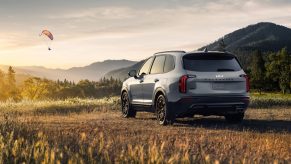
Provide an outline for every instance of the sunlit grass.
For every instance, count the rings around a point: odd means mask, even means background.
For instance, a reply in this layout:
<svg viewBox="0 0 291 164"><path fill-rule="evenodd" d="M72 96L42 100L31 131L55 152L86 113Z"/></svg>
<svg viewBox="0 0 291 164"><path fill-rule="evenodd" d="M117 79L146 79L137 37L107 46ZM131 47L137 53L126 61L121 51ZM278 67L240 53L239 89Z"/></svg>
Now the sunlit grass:
<svg viewBox="0 0 291 164"><path fill-rule="evenodd" d="M1 113L6 113L4 112L13 113L19 113L23 114L27 113L42 114L63 114L75 112L75 113L82 112L88 112L104 110L115 110L118 108L119 102L119 97L109 97L111 98L93 99L86 99L74 98L62 100L23 100L19 102L9 101L0 103L0 109Z"/></svg>
<svg viewBox="0 0 291 164"><path fill-rule="evenodd" d="M262 92L261 94L258 92L251 92L251 96L253 97L260 98L271 98L278 99L276 98L283 99L291 99L291 94L283 94L279 92Z"/></svg>
<svg viewBox="0 0 291 164"><path fill-rule="evenodd" d="M29 113L40 114L54 114L59 113L66 114L71 113L90 112L104 110L118 110L120 106L120 101L118 96L106 98L98 99L89 99L73 98L62 100L34 100L36 101L28 100L23 100L19 102L9 101L4 102L0 102L0 107L1 113L9 112L10 113L12 112L16 114L25 114ZM262 93L261 95L258 93L251 93L251 97L250 108L261 108L282 107L286 107L291 106L291 98L290 94L283 95L279 93Z"/></svg>

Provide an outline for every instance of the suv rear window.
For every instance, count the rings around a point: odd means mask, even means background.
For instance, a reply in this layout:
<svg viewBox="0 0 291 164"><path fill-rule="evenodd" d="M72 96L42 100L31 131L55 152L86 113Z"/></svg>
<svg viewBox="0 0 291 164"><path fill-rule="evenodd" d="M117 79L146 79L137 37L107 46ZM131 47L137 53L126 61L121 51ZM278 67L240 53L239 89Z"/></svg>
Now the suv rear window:
<svg viewBox="0 0 291 164"><path fill-rule="evenodd" d="M185 55L183 58L184 69L192 71L205 72L225 72L238 71L242 69L236 58L232 55L228 54L223 54L211 53L207 54L203 53L204 54L193 54Z"/></svg>

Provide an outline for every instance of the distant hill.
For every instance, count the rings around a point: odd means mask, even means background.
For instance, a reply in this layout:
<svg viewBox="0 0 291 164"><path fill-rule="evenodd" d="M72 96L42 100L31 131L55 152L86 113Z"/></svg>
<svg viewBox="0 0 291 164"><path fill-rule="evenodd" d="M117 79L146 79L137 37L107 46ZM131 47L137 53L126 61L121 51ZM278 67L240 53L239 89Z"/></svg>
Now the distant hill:
<svg viewBox="0 0 291 164"><path fill-rule="evenodd" d="M283 48L283 47L287 47L290 52L291 48L291 29L283 26L272 23L266 22L263 22L245 27L228 34L224 36L224 42L226 46L226 50L232 52L242 51L243 52L250 52L254 50L260 49L262 51L277 51ZM139 68L142 63L143 62L139 62L133 66L115 70L108 72L104 77L114 77L119 79L123 79L129 76L126 74L131 70ZM219 39L212 43L202 47L197 50L202 50L206 48L206 46L208 50L219 50ZM245 56L238 58L245 61L240 61L243 66L247 64L250 59L245 60ZM242 55L250 53L242 53Z"/></svg>
<svg viewBox="0 0 291 164"><path fill-rule="evenodd" d="M138 62L135 64L131 66L119 69L114 70L109 72L105 74L105 77L107 78L114 77L112 78L123 80L127 78L128 76L128 72L131 70L139 70L139 69L143 63L145 61L143 60L139 62Z"/></svg>
<svg viewBox="0 0 291 164"><path fill-rule="evenodd" d="M112 70L118 69L130 66L138 62L133 61L125 60L124 60L106 60L102 62L96 62L84 67L75 67L68 69L51 69L43 67L35 66L29 66L13 67L15 70L17 74L19 74L33 76L45 78L53 80L57 80L58 79L62 80L66 79L72 81L76 81L76 82L82 79L87 79L96 81L103 77L106 73ZM8 66L2 65L0 68L1 70L6 71L8 68Z"/></svg>
<svg viewBox="0 0 291 164"><path fill-rule="evenodd" d="M266 22L263 22L252 25L250 25L244 28L235 31L224 36L224 42L226 46L226 50L231 52L236 51L250 51L258 49L262 51L277 51L284 47L291 49L291 29L283 26L272 23ZM200 48L199 50L204 50L207 46L208 50L219 50L219 38L218 40L210 44Z"/></svg>
<svg viewBox="0 0 291 164"><path fill-rule="evenodd" d="M107 61L93 63L93 64L83 67L77 67L71 68L67 70L66 71L67 74L74 75L73 79L77 80L84 79L94 80L98 80L103 77L106 73L112 70L118 69L130 66L136 63L135 61L123 60L105 60Z"/></svg>

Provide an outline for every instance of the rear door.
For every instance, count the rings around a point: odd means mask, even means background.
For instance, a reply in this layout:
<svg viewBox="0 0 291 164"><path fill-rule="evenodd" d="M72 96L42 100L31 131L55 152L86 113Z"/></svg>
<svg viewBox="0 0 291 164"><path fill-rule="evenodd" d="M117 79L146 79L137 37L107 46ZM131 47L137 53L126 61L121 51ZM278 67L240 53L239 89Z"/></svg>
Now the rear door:
<svg viewBox="0 0 291 164"><path fill-rule="evenodd" d="M208 95L215 94L238 94L246 92L246 80L243 75L245 74L237 60L234 56L229 54L215 53L211 54L211 53L207 54L203 53L204 54L191 54L183 56L183 64L184 68L189 76L187 83L187 94L204 94Z"/></svg>
<svg viewBox="0 0 291 164"><path fill-rule="evenodd" d="M144 103L147 105L152 105L152 99L155 86L156 83L159 82L160 78L160 76L163 72L164 65L166 57L163 55L159 55L161 56L156 56L152 65L151 70L150 68L150 72L148 75L144 76L143 88L144 98Z"/></svg>

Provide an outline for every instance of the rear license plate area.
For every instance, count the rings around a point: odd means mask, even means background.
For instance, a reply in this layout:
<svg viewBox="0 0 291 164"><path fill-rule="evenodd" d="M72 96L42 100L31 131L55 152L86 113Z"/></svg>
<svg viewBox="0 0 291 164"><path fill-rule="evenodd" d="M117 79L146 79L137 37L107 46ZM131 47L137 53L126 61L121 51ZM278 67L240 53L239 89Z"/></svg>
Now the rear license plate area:
<svg viewBox="0 0 291 164"><path fill-rule="evenodd" d="M212 83L212 89L215 90L225 90L226 89L225 86L226 88L225 84L226 83Z"/></svg>

